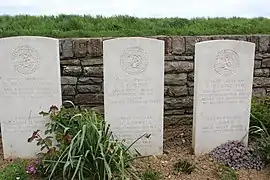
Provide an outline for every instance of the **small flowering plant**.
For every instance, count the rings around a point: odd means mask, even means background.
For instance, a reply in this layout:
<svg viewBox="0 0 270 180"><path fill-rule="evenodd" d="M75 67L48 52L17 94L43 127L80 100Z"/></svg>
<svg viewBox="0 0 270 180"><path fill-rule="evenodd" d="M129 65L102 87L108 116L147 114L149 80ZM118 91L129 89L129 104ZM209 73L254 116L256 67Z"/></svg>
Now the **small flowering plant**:
<svg viewBox="0 0 270 180"><path fill-rule="evenodd" d="M74 108L66 108L62 107L59 109L55 106L51 106L49 111L39 113L42 115L50 117L50 121L46 125L45 137L42 137L39 130L34 131L28 139L28 142L32 142L36 141L38 146L41 146L41 151L38 155L39 163L30 165L27 170L30 173L34 174L38 172L38 167L40 167L41 175L49 179L53 178L64 179L83 179L86 177L91 177L91 180L110 179L126 179L135 175L132 167L131 162L135 157L131 154L129 150L132 145L126 147L119 141L113 137L110 128L102 116L91 110L90 111L86 109L83 110L79 107L75 107L73 103ZM54 147L52 142L57 142ZM47 134L53 134L53 138L50 136Z"/></svg>
<svg viewBox="0 0 270 180"><path fill-rule="evenodd" d="M40 130L37 130L32 133L32 134L28 139L27 141L30 143L35 141L37 142L37 146L41 146L40 151L41 149L41 151L38 155L36 160L27 166L26 170L27 172L28 173L33 175L37 173L43 173L42 170L46 167L44 161L51 160L56 160L59 156L59 152L57 149L57 147L53 146L52 141L54 138L53 136L47 136L43 138L40 134ZM57 114L58 110L58 109L55 105L51 106L49 112L40 112L40 115L46 116L49 115L52 117ZM51 122L53 121L50 122L46 124L47 130L45 131L45 135L46 135L53 132L52 127L55 122ZM59 137L58 140L60 140ZM65 138L64 136L63 139Z"/></svg>
<svg viewBox="0 0 270 180"><path fill-rule="evenodd" d="M34 159L36 160L32 161L27 165L26 170L27 174L34 175L38 175L42 174L42 169L43 169L41 161L38 159Z"/></svg>
<svg viewBox="0 0 270 180"><path fill-rule="evenodd" d="M32 163L29 165L28 165L26 169L27 173L32 174L36 174L37 172L37 166L39 165L39 161L37 158L34 163Z"/></svg>

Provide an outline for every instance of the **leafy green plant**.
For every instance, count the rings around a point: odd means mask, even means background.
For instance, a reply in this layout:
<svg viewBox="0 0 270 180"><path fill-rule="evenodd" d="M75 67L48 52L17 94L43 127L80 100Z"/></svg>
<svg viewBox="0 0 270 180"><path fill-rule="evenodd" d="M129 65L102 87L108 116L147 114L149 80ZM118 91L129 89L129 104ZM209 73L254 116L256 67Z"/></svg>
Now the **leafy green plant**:
<svg viewBox="0 0 270 180"><path fill-rule="evenodd" d="M195 169L195 165L187 160L188 159L182 159L180 160L174 164L174 170L177 172L182 172L187 174L191 174L194 169Z"/></svg>
<svg viewBox="0 0 270 180"><path fill-rule="evenodd" d="M140 174L140 179L143 180L158 180L162 179L161 173L156 171L152 169L148 169L144 171Z"/></svg>
<svg viewBox="0 0 270 180"><path fill-rule="evenodd" d="M250 126L256 126L261 128L267 130L268 133L270 133L270 98L268 97L254 97L252 100L251 107L251 111Z"/></svg>
<svg viewBox="0 0 270 180"><path fill-rule="evenodd" d="M218 172L217 170L220 180L237 180L237 178L238 178L235 170L227 166L221 165L219 165Z"/></svg>
<svg viewBox="0 0 270 180"><path fill-rule="evenodd" d="M29 139L29 143L36 139L38 146L41 146L41 151L38 155L39 160L42 162L42 174L50 179L55 178L62 178L72 180L74 179L79 180L89 179L93 180L126 179L130 177L138 178L133 172L132 160L137 157L130 153L130 148L132 144L128 147L124 146L123 143L113 138L112 133L102 117L93 111L83 110L77 107L67 108L61 107L59 111L58 107L52 106L49 112L41 112L40 115L49 116L51 120L50 122L46 124L47 129L45 133L47 136L42 138L39 131L35 131ZM54 140L56 140L56 145L54 146Z"/></svg>
<svg viewBox="0 0 270 180"><path fill-rule="evenodd" d="M21 159L18 159L16 160L2 169L0 171L0 179L3 180L14 180L18 179L23 180L28 180L29 178L29 174L28 176L27 172L25 168L26 168L27 163L26 161Z"/></svg>
<svg viewBox="0 0 270 180"><path fill-rule="evenodd" d="M251 123L250 129L249 131L252 136L255 137L255 142L254 147L257 153L268 163L270 162L270 98L268 97L262 97L258 98L254 98L252 102L251 115L251 120L250 125Z"/></svg>
<svg viewBox="0 0 270 180"><path fill-rule="evenodd" d="M254 126L250 127L250 133L253 134L259 135L260 136L256 137L256 142L254 146L256 152L259 153L259 154L266 163L270 163L270 135L267 130L263 124L261 124L262 128L258 126Z"/></svg>

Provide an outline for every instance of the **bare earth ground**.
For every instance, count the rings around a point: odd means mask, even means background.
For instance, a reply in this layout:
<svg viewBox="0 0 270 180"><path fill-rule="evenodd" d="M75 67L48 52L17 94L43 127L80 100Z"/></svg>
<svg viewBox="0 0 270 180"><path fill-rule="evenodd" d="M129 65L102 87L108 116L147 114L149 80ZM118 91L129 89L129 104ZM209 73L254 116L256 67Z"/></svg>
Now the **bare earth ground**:
<svg viewBox="0 0 270 180"><path fill-rule="evenodd" d="M155 157L152 157L148 159L137 160L136 165L139 169L145 170L151 168L162 173L163 179L178 180L219 180L217 169L218 171L218 164L213 161L210 157L206 155L198 157L195 157L192 153L191 147L192 143L191 136L192 138L192 125L180 125L176 126L166 127L164 131L164 155ZM268 167L262 171L250 170L243 170L237 171L238 179L241 180L270 180L270 167ZM173 165L180 159L187 159L194 163L195 163L196 168L191 174L187 174L181 173L175 174Z"/></svg>
<svg viewBox="0 0 270 180"><path fill-rule="evenodd" d="M164 155L136 160L135 163L135 167L140 171L145 170L151 168L161 173L164 179L177 180L219 180L218 175L217 169L218 165L209 157L207 155L198 157L194 156L191 152L192 151L191 146L192 125L175 125L173 126L167 126L164 131ZM270 180L270 167L268 167L262 171L250 170L243 170L237 171L238 179L241 180ZM180 159L187 159L194 163L195 163L196 168L191 174L187 174L181 173L175 174L173 165ZM0 168L2 168L11 162L7 160L3 160L2 144L0 144Z"/></svg>

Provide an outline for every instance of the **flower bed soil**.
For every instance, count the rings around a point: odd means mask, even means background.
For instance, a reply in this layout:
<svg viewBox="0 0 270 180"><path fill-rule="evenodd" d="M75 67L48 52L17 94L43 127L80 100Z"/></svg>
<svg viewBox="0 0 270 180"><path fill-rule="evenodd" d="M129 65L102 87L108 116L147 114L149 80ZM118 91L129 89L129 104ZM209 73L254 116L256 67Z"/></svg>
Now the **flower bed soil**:
<svg viewBox="0 0 270 180"><path fill-rule="evenodd" d="M192 154L191 144L192 126L190 125L175 125L165 127L164 132L164 155L160 156L154 156L147 158L140 159L136 160L134 164L138 171L139 172L145 171L145 170L150 168L161 173L164 179L179 180L219 180L218 169L218 164L212 159L207 155L197 157ZM261 171L251 170L238 170L237 175L239 180L270 180L270 166ZM175 173L173 165L180 159L187 159L195 164L196 168L191 174L179 173ZM12 162L11 160L4 160L3 157L2 145L0 142L0 169Z"/></svg>

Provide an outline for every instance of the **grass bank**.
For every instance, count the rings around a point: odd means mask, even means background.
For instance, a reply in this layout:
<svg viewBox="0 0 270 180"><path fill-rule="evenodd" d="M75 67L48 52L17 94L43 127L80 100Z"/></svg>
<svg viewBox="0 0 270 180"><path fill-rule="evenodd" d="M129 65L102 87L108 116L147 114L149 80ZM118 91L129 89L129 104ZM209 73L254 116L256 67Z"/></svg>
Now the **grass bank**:
<svg viewBox="0 0 270 180"><path fill-rule="evenodd" d="M270 34L270 19L264 18L255 18L251 19L241 18L196 18L192 19L176 18L139 18L128 16L124 16L104 17L100 16L94 17L86 15L85 16L71 15L47 16L37 16L19 15L17 16L0 16L0 37L16 36L21 35L37 35L62 38L65 37L101 37L108 36L112 37L121 36L142 36L165 35L220 35L229 34L233 35L242 34Z"/></svg>

